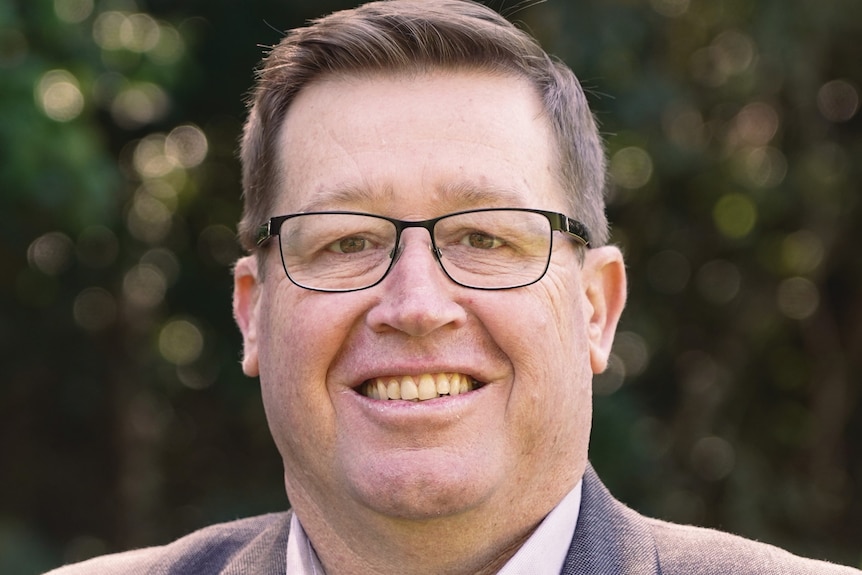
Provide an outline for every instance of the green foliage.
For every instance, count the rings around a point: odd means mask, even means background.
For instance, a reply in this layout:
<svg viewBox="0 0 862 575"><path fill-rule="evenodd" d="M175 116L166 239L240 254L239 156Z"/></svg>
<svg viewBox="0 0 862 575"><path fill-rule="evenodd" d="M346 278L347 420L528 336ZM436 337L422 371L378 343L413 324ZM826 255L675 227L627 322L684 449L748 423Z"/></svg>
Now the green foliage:
<svg viewBox="0 0 862 575"><path fill-rule="evenodd" d="M609 209L616 241L626 252L631 293L609 371L597 379L592 459L612 489L632 505L661 517L715 526L786 546L798 552L858 564L862 509L862 364L862 277L859 191L862 150L862 4L855 0L792 1L699 0L553 0L518 11L513 3L493 2L573 67L586 86L608 142L611 177ZM230 314L230 265L239 253L232 232L239 213L239 169L234 153L244 111L242 102L264 44L277 43L282 31L349 2L181 2L170 0L15 0L0 4L0 451L5 468L0 477L0 570L34 574L52 564L128 547L163 542L209 522L285 507L279 458L271 444L255 384L239 372L240 341Z"/></svg>

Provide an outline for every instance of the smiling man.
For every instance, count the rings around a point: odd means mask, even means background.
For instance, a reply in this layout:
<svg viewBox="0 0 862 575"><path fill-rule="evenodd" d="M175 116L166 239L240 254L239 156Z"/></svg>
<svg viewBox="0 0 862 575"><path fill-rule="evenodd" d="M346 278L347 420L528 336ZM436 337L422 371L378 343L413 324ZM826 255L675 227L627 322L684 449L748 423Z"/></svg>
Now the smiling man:
<svg viewBox="0 0 862 575"><path fill-rule="evenodd" d="M239 235L250 254L236 263L234 312L244 339L243 370L260 381L269 425L284 462L284 480L292 511L210 527L166 546L97 559L60 573L195 574L607 574L850 574L858 571L809 560L726 534L646 519L613 500L588 465L592 376L604 370L626 294L624 263L618 248L609 245L604 209L604 155L597 129L576 77L523 33L486 7L463 0L390 0L331 15L290 33L264 60L242 142L245 208Z"/></svg>
<svg viewBox="0 0 862 575"><path fill-rule="evenodd" d="M260 377L269 421L284 462L287 491L299 519L328 573L495 573L541 521L577 485L586 467L592 373L604 367L625 291L622 261L618 249L600 246L583 253L586 238L551 228L572 204L561 187L552 130L535 88L509 70L425 69L415 64L404 70L339 71L313 81L298 94L287 113L273 151L281 170L271 213L297 216L270 222L259 253L237 263L236 317L245 336L244 370ZM432 219L432 223L416 227L403 223Z"/></svg>

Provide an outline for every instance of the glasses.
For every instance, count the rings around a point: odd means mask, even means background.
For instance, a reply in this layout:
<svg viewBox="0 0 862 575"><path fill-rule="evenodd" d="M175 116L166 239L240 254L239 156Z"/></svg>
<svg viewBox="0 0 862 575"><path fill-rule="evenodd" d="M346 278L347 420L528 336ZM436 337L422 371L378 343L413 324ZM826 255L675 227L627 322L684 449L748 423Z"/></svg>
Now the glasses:
<svg viewBox="0 0 862 575"><path fill-rule="evenodd" d="M531 209L509 208L491 208L463 211L421 221L407 221L370 214L342 211L300 213L274 217L258 229L258 247L277 235L284 269L290 281L302 288L325 292L348 292L369 288L381 282L396 263L403 249L400 242L403 230L416 227L428 230L431 238L431 250L445 274L454 282L465 287L486 290L510 289L530 285L540 280L548 270L553 244L553 231L563 232L585 247L589 247L589 236L585 225L560 213Z"/></svg>

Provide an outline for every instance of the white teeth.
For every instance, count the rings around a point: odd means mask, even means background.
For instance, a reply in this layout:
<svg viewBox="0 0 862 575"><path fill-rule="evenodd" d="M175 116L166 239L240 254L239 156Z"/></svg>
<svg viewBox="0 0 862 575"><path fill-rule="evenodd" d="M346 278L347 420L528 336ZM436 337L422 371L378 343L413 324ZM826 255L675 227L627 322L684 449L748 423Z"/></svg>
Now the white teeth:
<svg viewBox="0 0 862 575"><path fill-rule="evenodd" d="M390 378L387 385L387 393L388 399L401 399L401 386L398 380L394 378Z"/></svg>
<svg viewBox="0 0 862 575"><path fill-rule="evenodd" d="M439 373L435 374L424 374L417 376L409 376L377 378L365 382L359 389L360 393L372 399L383 400L393 400L422 401L436 398L442 395L454 396L468 392L476 388L477 382L468 376L457 373Z"/></svg>
<svg viewBox="0 0 862 575"><path fill-rule="evenodd" d="M459 395L460 391L460 384L461 376L457 373L453 373L450 377L449 384L450 388L449 395L454 396Z"/></svg>
<svg viewBox="0 0 862 575"><path fill-rule="evenodd" d="M437 387L433 376L424 373L419 379L418 392L420 401L438 397Z"/></svg>
<svg viewBox="0 0 862 575"><path fill-rule="evenodd" d="M407 376L401 379L401 399L406 400L414 400L419 398L419 392L413 377Z"/></svg>
<svg viewBox="0 0 862 575"><path fill-rule="evenodd" d="M436 386L436 390L438 394L443 395L448 394L450 390L449 377L447 374L441 373L436 376L435 380Z"/></svg>

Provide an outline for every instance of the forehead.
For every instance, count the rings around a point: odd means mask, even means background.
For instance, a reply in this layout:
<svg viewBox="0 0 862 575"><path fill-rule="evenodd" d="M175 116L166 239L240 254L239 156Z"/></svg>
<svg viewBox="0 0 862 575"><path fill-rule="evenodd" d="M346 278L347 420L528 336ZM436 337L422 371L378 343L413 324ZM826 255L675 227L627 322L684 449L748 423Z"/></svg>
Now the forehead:
<svg viewBox="0 0 862 575"><path fill-rule="evenodd" d="M276 204L281 213L330 209L352 209L397 215L412 211L416 214L497 205L562 209L566 202L557 182L557 162L552 132L535 88L518 76L472 71L435 71L421 74L374 74L325 77L302 89L286 115L280 136L281 187Z"/></svg>

